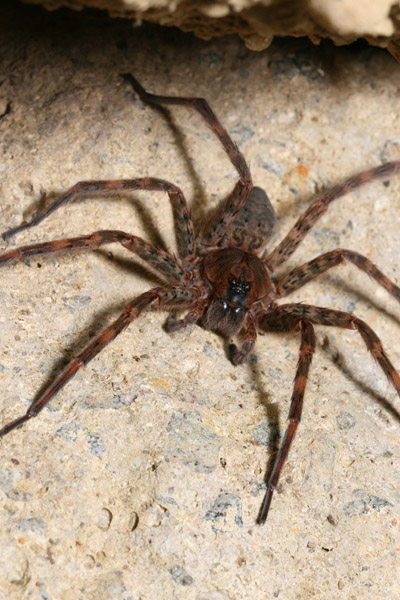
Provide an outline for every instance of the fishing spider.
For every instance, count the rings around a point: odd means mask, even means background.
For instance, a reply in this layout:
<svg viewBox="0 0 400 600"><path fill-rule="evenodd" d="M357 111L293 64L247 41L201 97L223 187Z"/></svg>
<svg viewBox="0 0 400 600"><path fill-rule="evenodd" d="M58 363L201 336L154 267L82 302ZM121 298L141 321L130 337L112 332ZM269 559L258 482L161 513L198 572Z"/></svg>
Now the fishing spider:
<svg viewBox="0 0 400 600"><path fill-rule="evenodd" d="M218 138L239 176L232 192L206 220L196 236L185 198L180 188L165 180L149 177L107 181L96 180L79 182L57 198L30 221L7 231L3 236L6 240L21 231L35 226L57 209L79 196L88 196L91 192L118 193L138 190L165 191L170 199L174 219L178 258L138 237L118 230L105 230L74 238L47 242L21 247L0 256L0 265L37 255L74 250L94 250L105 244L118 243L141 258L165 281L165 285L151 289L129 302L119 317L85 348L33 402L25 415L4 426L0 431L0 438L38 414L64 385L147 308L154 307L171 311L186 310L185 316L179 320L172 316L167 319L167 330L175 331L197 323L206 329L228 336L243 333L243 344L239 347L233 344L229 346L230 359L234 365L244 363L254 348L257 328L265 332L300 331L300 349L289 413L289 423L274 463L263 502L257 518L259 525L266 521L273 494L301 418L304 393L315 347L314 324L357 330L396 391L400 396L400 377L387 356L378 337L368 325L354 315L336 310L298 303L276 304L279 300L334 266L349 261L373 278L400 302L400 289L367 258L351 250L337 249L321 255L303 264L281 278L275 276L275 272L292 254L312 227L334 201L370 181L388 176L400 170L400 161L386 163L352 177L318 196L273 251L264 253L276 229L276 216L267 196L260 188L254 187L248 166L243 156L206 101L200 98L159 96L148 93L130 73L123 76L143 101L152 104L181 105L195 109Z"/></svg>

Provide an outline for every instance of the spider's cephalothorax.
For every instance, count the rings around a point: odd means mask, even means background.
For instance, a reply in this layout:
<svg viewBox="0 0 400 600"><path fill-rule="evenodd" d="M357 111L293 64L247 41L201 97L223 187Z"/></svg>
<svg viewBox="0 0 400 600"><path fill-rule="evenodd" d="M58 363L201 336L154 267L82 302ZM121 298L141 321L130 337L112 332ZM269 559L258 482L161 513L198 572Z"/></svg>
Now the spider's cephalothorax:
<svg viewBox="0 0 400 600"><path fill-rule="evenodd" d="M228 336L237 334L243 326L245 319L255 304L262 302L269 306L274 287L265 264L255 254L233 247L229 247L224 249L212 251L204 258L204 277L210 282L213 292L210 304L201 322L204 327Z"/></svg>
<svg viewBox="0 0 400 600"><path fill-rule="evenodd" d="M162 179L148 177L107 181L96 180L77 183L40 212L30 221L7 231L3 236L6 240L20 231L36 225L62 205L79 196L85 196L92 192L113 194L138 190L154 190L167 192L170 200L175 223L178 257L155 247L143 239L126 232L115 230L98 231L91 234L21 247L0 256L0 265L34 256L74 250L94 250L105 244L118 243L144 260L165 283L136 297L126 306L121 315L84 349L38 397L31 405L26 414L5 425L0 431L2 437L35 416L73 376L145 310L151 306L172 311L187 310L185 317L179 320L171 316L167 321L167 330L175 330L196 323L227 336L243 333L242 347L228 346L233 364L244 363L254 346L258 329L265 331L300 331L300 349L289 415L289 423L271 473L257 522L265 522L275 488L301 418L303 399L315 345L314 324L341 327L358 331L370 352L400 397L400 377L387 356L378 337L366 323L353 315L335 310L298 303L277 304L277 300L288 295L325 271L344 261L349 261L370 276L400 302L400 288L390 280L367 258L351 250L334 249L301 265L281 278L276 275L276 270L292 255L307 233L334 200L372 180L387 177L400 170L400 161L383 164L350 178L317 197L273 251L264 255L276 229L276 217L268 198L261 189L253 186L250 171L242 154L204 99L194 98L159 96L147 93L132 75L126 74L125 78L145 103L188 106L197 110L219 140L240 177L230 195L207 220L196 237L185 198L180 188Z"/></svg>

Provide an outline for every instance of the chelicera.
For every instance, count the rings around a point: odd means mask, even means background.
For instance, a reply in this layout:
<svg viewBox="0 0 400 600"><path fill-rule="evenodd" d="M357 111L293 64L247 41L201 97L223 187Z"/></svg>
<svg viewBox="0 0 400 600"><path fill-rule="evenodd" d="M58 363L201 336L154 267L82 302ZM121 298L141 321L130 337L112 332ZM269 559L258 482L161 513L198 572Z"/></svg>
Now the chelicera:
<svg viewBox="0 0 400 600"><path fill-rule="evenodd" d="M173 212L178 256L155 247L143 239L123 231L105 230L75 238L40 243L15 249L0 256L0 265L35 256L79 250L94 250L105 244L118 243L144 260L165 283L142 294L131 301L116 320L88 345L32 403L25 415L4 426L0 431L1 438L36 415L76 373L80 368L88 363L147 308L153 307L173 312L187 311L181 320L172 315L167 320L167 330L174 331L197 323L206 329L228 336L243 334L243 344L239 347L234 344L229 345L230 359L236 365L245 362L254 347L258 329L267 332L300 332L299 356L289 414L289 422L267 484L267 490L257 520L260 524L266 521L273 494L301 418L304 393L315 347L314 325L334 326L358 331L372 356L377 362L396 391L400 396L400 377L387 356L378 337L368 325L354 315L336 310L298 303L276 303L338 263L349 261L372 278L400 302L400 288L390 280L367 258L352 250L336 249L303 264L281 278L275 273L294 252L309 231L334 200L375 179L388 177L400 170L400 161L386 163L352 177L321 194L315 199L273 251L266 250L276 230L276 215L266 195L259 187L254 187L248 166L243 156L206 101L200 98L159 96L148 93L130 73L123 77L145 103L179 105L195 109L218 138L239 176L232 192L205 221L196 234L183 192L176 185L161 179L149 177L107 181L96 180L79 182L56 199L31 220L7 231L3 236L6 240L20 232L36 225L67 202L94 192L112 194L137 190L163 191L168 194Z"/></svg>

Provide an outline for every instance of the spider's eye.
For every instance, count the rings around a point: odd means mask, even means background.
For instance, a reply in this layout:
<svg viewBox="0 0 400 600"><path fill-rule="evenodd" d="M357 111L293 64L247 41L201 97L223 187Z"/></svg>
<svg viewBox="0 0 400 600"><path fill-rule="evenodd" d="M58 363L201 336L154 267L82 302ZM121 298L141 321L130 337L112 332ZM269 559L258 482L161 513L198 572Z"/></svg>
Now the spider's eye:
<svg viewBox="0 0 400 600"><path fill-rule="evenodd" d="M226 302L222 300L221 303L224 311L226 311L228 308L228 306Z"/></svg>
<svg viewBox="0 0 400 600"><path fill-rule="evenodd" d="M243 310L243 308L239 307L238 307L234 309L235 314L238 314L242 312Z"/></svg>

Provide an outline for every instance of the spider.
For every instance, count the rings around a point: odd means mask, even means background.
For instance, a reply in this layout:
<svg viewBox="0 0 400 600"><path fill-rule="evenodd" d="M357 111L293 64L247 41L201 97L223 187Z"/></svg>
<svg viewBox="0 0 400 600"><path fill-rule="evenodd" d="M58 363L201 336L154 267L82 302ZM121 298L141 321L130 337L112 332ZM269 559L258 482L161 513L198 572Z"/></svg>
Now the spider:
<svg viewBox="0 0 400 600"><path fill-rule="evenodd" d="M86 196L93 192L115 194L137 190L162 191L168 194L173 214L178 256L155 247L143 239L126 232L115 230L104 230L74 238L57 240L20 247L0 256L0 266L33 256L81 250L94 250L105 244L118 243L144 260L165 283L141 294L129 303L118 318L90 343L32 403L26 414L7 424L0 431L0 438L38 414L66 383L146 309L153 307L173 312L186 310L185 317L178 319L172 315L167 318L166 327L168 331L176 331L196 323L207 329L228 337L243 334L242 345L229 344L230 359L235 366L244 363L254 348L258 329L264 332L300 332L299 356L288 418L289 422L268 480L266 493L257 518L258 525L266 521L273 495L301 418L304 395L315 346L314 325L334 326L358 331L370 352L400 396L400 376L391 363L377 335L364 321L346 312L299 303L277 304L279 300L336 265L348 261L373 278L400 302L400 288L390 280L367 258L356 252L345 249L335 249L306 262L281 278L275 275L276 270L290 257L316 222L327 210L333 201L375 179L388 177L400 170L400 161L386 163L354 176L319 195L310 205L274 250L265 252L276 230L277 220L272 206L263 189L253 186L251 174L245 159L205 99L193 97L169 97L148 93L130 73L124 76L144 103L187 106L198 112L220 142L239 176L232 192L207 218L196 235L186 200L180 188L168 181L151 177L104 181L98 180L78 182L37 214L33 219L5 232L5 241L23 230L37 225L57 209L79 196Z"/></svg>

